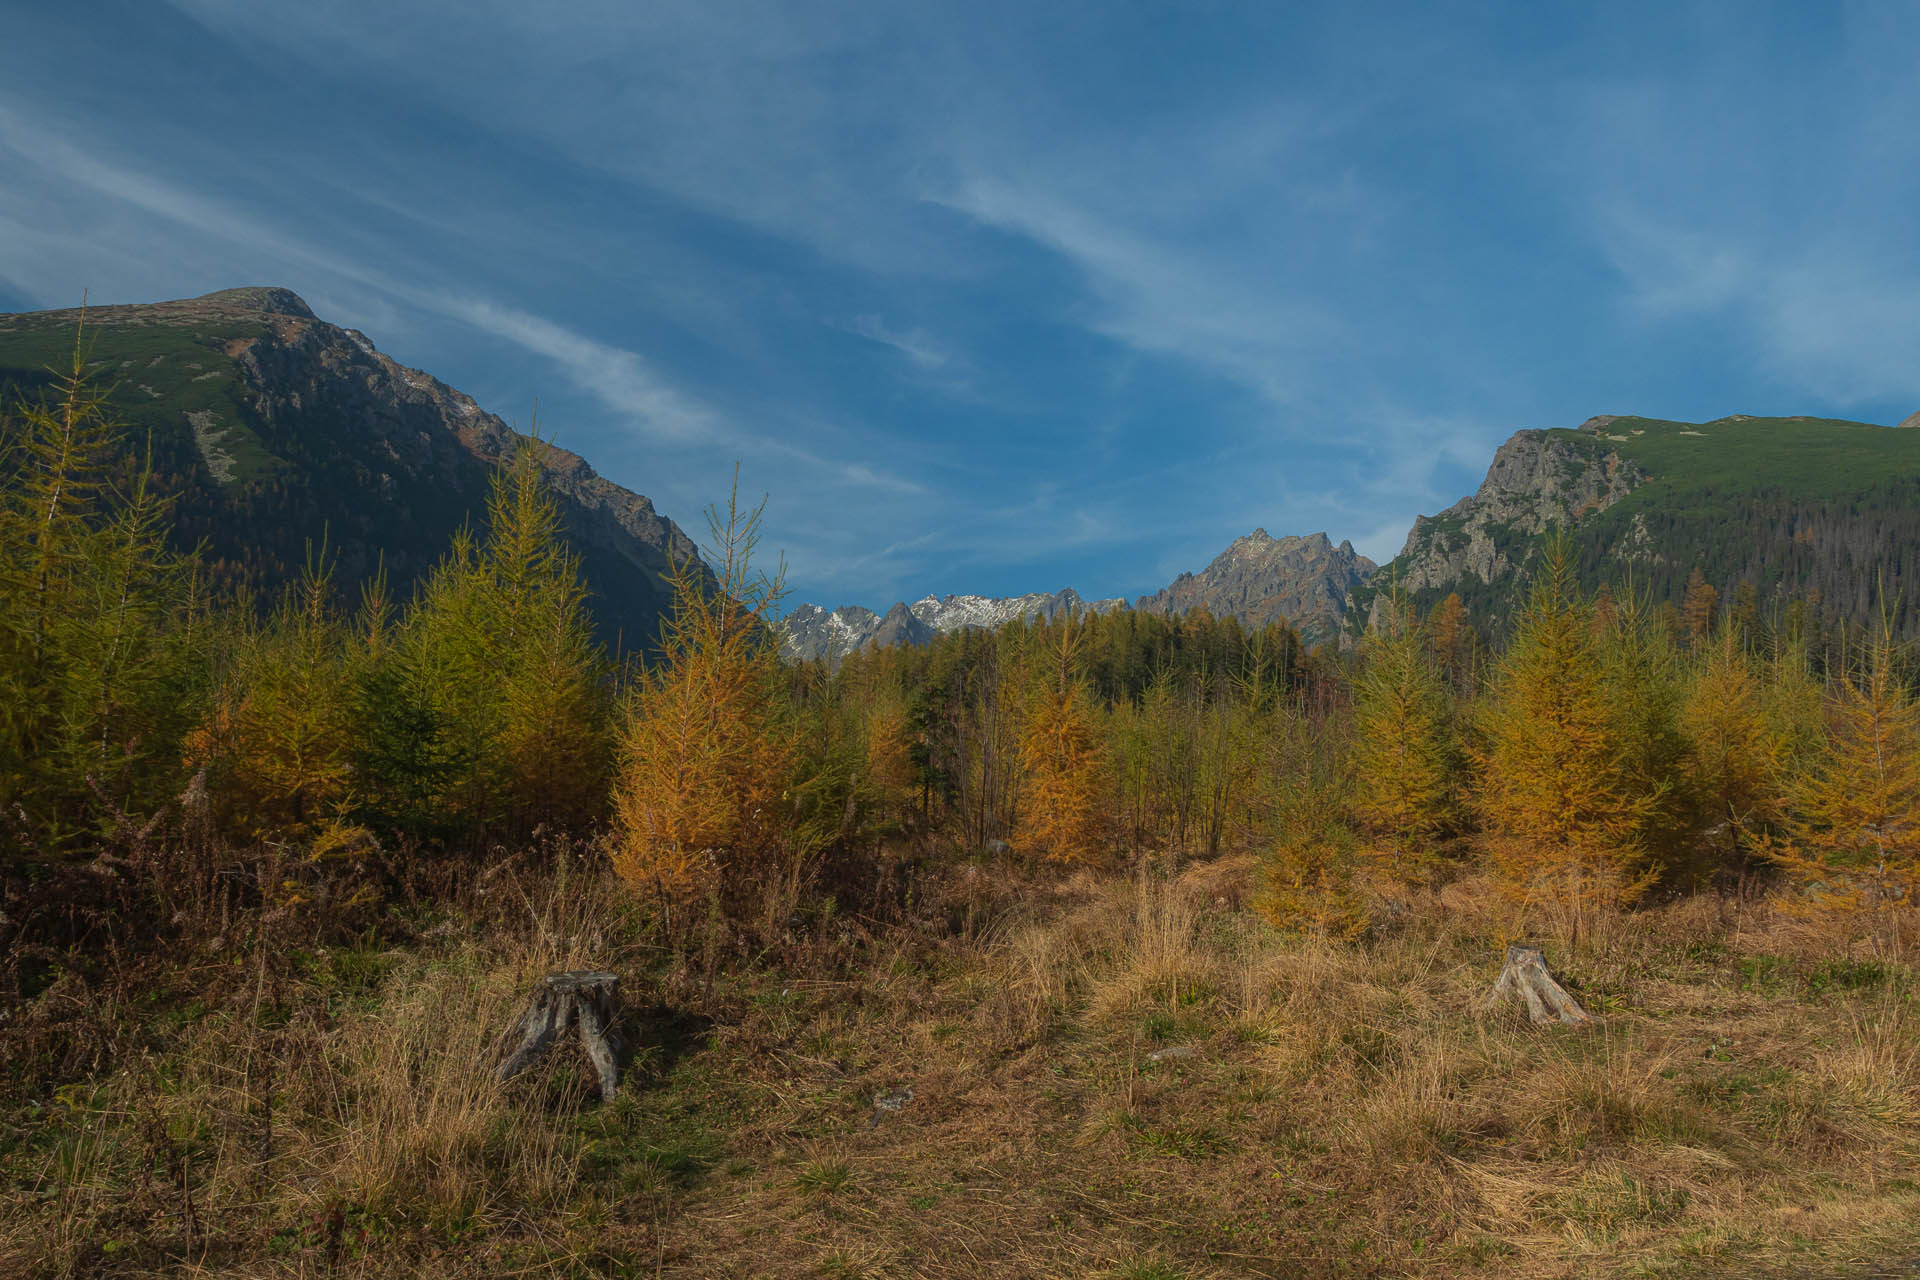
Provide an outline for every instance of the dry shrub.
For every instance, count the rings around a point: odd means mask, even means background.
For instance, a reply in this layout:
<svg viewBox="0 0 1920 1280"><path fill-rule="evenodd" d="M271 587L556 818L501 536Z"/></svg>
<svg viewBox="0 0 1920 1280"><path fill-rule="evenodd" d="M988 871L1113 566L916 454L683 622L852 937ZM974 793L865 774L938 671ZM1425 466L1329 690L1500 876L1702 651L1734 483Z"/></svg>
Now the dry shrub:
<svg viewBox="0 0 1920 1280"><path fill-rule="evenodd" d="M1241 853L1191 863L1173 881L1179 892L1213 910L1224 912L1238 912L1251 899L1259 869L1258 862L1252 855Z"/></svg>
<svg viewBox="0 0 1920 1280"><path fill-rule="evenodd" d="M335 1130L308 1155L302 1182L326 1195L411 1217L424 1216L436 1221L493 1219L518 1212L552 1212L562 1207L577 1175L577 1154L535 1106L494 1082L496 1039L524 1001L528 973L517 966L486 965L470 954L447 966L397 977L376 1010L348 1018L323 1047L325 1077L314 1082L331 1096Z"/></svg>
<svg viewBox="0 0 1920 1280"><path fill-rule="evenodd" d="M1408 1059L1392 1069L1363 1071L1346 1083L1358 1097L1355 1107L1341 1118L1341 1136L1345 1143L1383 1167L1408 1167L1444 1160L1456 1154L1472 1126L1462 1087L1482 1065L1478 1057L1450 1036L1425 1041Z"/></svg>
<svg viewBox="0 0 1920 1280"><path fill-rule="evenodd" d="M1088 984L1093 1012L1098 1016L1126 1015L1156 1008L1170 1009L1212 998L1222 989L1224 973L1218 949L1206 945L1200 936L1202 911L1192 897L1177 885L1140 876L1124 889L1116 888L1103 916L1109 931L1102 948L1088 957Z"/></svg>
<svg viewBox="0 0 1920 1280"><path fill-rule="evenodd" d="M1815 1091L1825 1102L1828 1114L1857 1130L1881 1130L1885 1132L1858 1132L1861 1139L1895 1145L1911 1153L1920 1148L1920 1063L1920 1029L1909 1001L1887 990L1866 1009L1849 1010L1850 1036L1824 1050L1816 1060L1813 1078Z"/></svg>

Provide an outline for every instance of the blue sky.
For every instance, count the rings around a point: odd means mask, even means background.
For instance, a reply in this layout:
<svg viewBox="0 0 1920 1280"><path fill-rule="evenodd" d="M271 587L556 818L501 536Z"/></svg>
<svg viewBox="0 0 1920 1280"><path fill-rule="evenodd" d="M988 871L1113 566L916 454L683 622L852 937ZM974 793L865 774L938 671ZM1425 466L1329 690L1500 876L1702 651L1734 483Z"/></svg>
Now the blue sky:
<svg viewBox="0 0 1920 1280"><path fill-rule="evenodd" d="M1412 519L1473 490L1495 446L1518 427L1573 425L1601 411L1701 419L1732 413L1812 413L1894 423L1920 406L1920 6L1168 3L764 3L256 0L4 1L0 50L0 310L182 297L240 284L277 283L524 427L537 398L543 427L694 532L740 460L744 490L768 493L765 549L785 551L794 600L884 606L929 592L1138 594L1196 568L1250 528L1345 537L1379 560L1396 552Z"/></svg>

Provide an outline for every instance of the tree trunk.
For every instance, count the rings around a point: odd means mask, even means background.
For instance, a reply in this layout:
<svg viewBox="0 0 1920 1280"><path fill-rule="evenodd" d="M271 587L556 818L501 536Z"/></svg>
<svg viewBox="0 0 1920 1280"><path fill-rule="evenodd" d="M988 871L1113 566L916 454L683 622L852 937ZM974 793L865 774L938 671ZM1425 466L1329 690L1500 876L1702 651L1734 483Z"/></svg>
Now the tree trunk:
<svg viewBox="0 0 1920 1280"><path fill-rule="evenodd" d="M1548 973L1541 948L1522 945L1509 945L1505 965L1498 979L1482 1003L1482 1008L1490 1010L1506 999L1517 997L1524 1000L1531 1023L1537 1026L1559 1022L1578 1025L1597 1021Z"/></svg>
<svg viewBox="0 0 1920 1280"><path fill-rule="evenodd" d="M602 1102L612 1101L618 1078L618 1036L615 1028L620 1006L618 976L608 972L576 971L549 976L536 987L525 1010L502 1037L502 1044L516 1044L496 1070L496 1079L503 1083L527 1068L571 1028L577 1028L580 1040L598 1075Z"/></svg>

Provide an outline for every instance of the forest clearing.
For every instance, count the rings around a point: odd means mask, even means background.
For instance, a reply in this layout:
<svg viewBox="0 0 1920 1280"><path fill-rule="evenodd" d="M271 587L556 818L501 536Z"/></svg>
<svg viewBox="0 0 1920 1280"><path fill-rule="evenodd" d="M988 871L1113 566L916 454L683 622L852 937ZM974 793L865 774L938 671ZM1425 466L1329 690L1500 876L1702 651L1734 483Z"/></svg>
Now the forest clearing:
<svg viewBox="0 0 1920 1280"><path fill-rule="evenodd" d="M966 863L926 885L914 916L882 928L852 916L823 922L787 957L709 976L651 943L604 872L504 866L464 903L411 910L409 938L200 956L110 997L89 1027L101 1069L11 1112L0 1254L12 1274L897 1276L1862 1275L1920 1252L1920 1036L1912 998L1911 915L1866 940L1757 904L1705 898L1558 922L1537 936L1598 1025L1542 1029L1478 1006L1499 967L1493 895L1476 879L1391 900L1390 921L1356 942L1278 933L1244 907L1252 866L1230 857L1165 878L1035 877L1003 864ZM586 1056L571 1048L504 1088L493 1081L495 1043L533 980L587 964L619 969L635 992L623 1028L633 1049L616 1099L602 1107ZM13 1023L16 1044L50 1029Z"/></svg>
<svg viewBox="0 0 1920 1280"><path fill-rule="evenodd" d="M823 663L782 664L774 640L779 585L754 569L758 511L714 509L711 581L683 562L659 652L613 659L598 644L533 440L495 471L486 527L463 533L410 600L342 600L322 553L276 604L212 598L156 531L162 506L76 357L59 399L14 408L5 538L7 1111L0 1146L0 1259L26 1275L798 1275L1867 1274L1920 1253L1920 1023L1911 992L1920 922L1920 714L1903 645L1792 602L1765 616L1699 582L1678 610L1577 585L1560 539L1538 545L1530 601L1506 637L1484 637L1450 603L1423 617L1393 596L1358 646L1305 648L1285 625L1126 613L1023 623ZM619 981L619 1084L567 1046L502 1081L516 1014L549 975L593 971ZM1591 1021L1542 1027L1486 999L1512 943L1533 944Z"/></svg>

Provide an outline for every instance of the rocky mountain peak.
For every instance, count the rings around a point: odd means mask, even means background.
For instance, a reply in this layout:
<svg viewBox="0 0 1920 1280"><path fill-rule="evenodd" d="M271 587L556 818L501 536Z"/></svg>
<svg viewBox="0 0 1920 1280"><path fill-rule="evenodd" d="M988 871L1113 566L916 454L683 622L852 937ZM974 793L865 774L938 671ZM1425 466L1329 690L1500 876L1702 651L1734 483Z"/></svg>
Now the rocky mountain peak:
<svg viewBox="0 0 1920 1280"><path fill-rule="evenodd" d="M1337 548L1325 532L1274 538L1262 527L1236 540L1199 573L1183 572L1168 588L1139 600L1136 606L1145 612L1178 613L1202 607L1219 616L1232 615L1253 626L1285 620L1313 640L1335 634L1345 616L1348 592L1371 574L1376 566L1344 540Z"/></svg>
<svg viewBox="0 0 1920 1280"><path fill-rule="evenodd" d="M1621 439L1605 429L1623 418L1619 415L1596 415L1580 425L1581 436L1600 436L1600 441L1531 429L1517 432L1499 447L1478 490L1436 516L1418 516L1393 569L1397 583L1411 593L1452 587L1464 581L1498 582L1514 571L1513 553L1533 536L1612 507L1647 478L1641 470L1604 441Z"/></svg>
<svg viewBox="0 0 1920 1280"><path fill-rule="evenodd" d="M318 318L302 298L291 290L276 286L249 286L222 290L200 296L188 301L215 307L248 310L309 320Z"/></svg>

